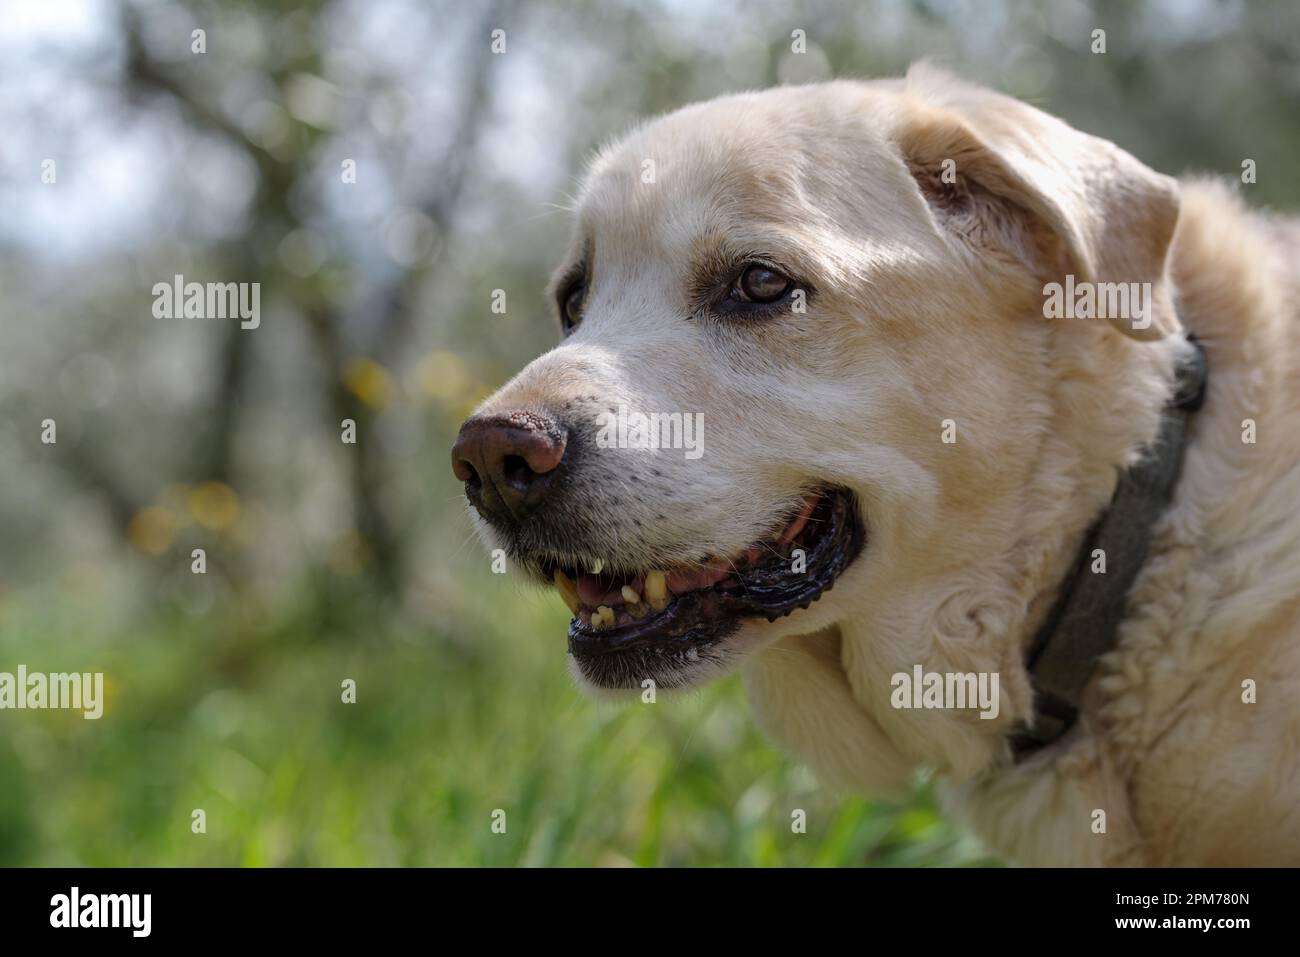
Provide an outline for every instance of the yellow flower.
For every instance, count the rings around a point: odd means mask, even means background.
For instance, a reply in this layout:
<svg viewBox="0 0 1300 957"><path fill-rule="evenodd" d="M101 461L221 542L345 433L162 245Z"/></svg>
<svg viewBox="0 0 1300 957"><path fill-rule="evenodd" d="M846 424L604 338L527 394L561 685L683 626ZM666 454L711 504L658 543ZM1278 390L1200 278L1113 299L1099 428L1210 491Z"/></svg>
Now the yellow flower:
<svg viewBox="0 0 1300 957"><path fill-rule="evenodd" d="M190 514L204 527L212 530L223 531L232 527L240 519L241 507L237 494L228 486L219 482L207 482L199 485L190 493L189 500Z"/></svg>
<svg viewBox="0 0 1300 957"><path fill-rule="evenodd" d="M426 395L438 401L449 402L461 399L472 384L472 378L463 359L451 351L437 350L430 353L420 362L417 372L420 387Z"/></svg>
<svg viewBox="0 0 1300 957"><path fill-rule="evenodd" d="M372 409L383 409L393 400L394 384L392 376L382 365L368 358L357 357L348 360L344 367L342 375L345 386L364 403Z"/></svg>
<svg viewBox="0 0 1300 957"><path fill-rule="evenodd" d="M175 516L170 510L156 506L148 506L137 511L128 524L126 535L131 545L140 551L153 556L161 555L169 549L173 543L176 523Z"/></svg>

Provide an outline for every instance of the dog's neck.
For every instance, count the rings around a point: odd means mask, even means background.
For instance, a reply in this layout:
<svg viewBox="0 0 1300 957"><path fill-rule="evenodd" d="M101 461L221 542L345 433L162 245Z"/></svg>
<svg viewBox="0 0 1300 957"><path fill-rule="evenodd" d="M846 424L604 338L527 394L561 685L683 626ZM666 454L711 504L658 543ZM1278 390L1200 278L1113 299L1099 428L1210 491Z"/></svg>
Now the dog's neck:
<svg viewBox="0 0 1300 957"><path fill-rule="evenodd" d="M1159 433L1140 462L1122 472L1110 504L1092 525L1052 607L1027 651L1026 663L1034 688L1034 709L1030 720L1014 732L1010 741L1017 761L1059 740L1077 720L1083 693L1096 669L1100 657L1116 646L1119 627L1125 616L1129 592L1146 559L1154 525L1172 501L1180 470L1189 417L1203 404L1207 377L1205 353L1193 336L1188 338L1194 348L1177 368L1175 389L1163 411Z"/></svg>

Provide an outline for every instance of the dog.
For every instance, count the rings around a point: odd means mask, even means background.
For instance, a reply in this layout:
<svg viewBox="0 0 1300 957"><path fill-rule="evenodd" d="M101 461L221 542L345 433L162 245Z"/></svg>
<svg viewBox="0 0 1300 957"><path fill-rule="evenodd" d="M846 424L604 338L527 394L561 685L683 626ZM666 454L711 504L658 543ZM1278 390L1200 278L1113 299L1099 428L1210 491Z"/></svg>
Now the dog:
<svg viewBox="0 0 1300 957"><path fill-rule="evenodd" d="M1249 211L1230 187L1210 179L1177 180L1031 106L920 63L903 78L783 87L694 104L642 125L594 158L576 202L574 236L549 289L564 338L483 403L462 428L451 457L481 535L529 577L557 589L572 611L568 655L577 682L597 696L694 687L738 669L761 729L832 787L884 798L907 793L918 767L938 773L946 803L995 851L1023 865L1300 865L1300 508L1300 223ZM973 677L993 678L994 702L959 701ZM1098 305L1132 288L1128 309ZM1097 287L1093 304L1061 292Z"/></svg>

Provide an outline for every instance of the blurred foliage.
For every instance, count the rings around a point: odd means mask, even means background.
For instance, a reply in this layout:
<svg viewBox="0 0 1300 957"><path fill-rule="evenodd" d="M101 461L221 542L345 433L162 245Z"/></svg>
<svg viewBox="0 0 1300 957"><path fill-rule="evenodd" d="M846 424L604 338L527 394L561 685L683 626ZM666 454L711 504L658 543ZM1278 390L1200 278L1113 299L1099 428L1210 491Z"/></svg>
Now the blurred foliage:
<svg viewBox="0 0 1300 957"><path fill-rule="evenodd" d="M1249 200L1295 210L1300 150L1300 7L1293 2L976 2L972 0L745 2L288 0L11 0L0 20L0 121L7 133L0 164L0 528L0 669L108 671L114 698L101 722L55 712L0 713L0 864L928 864L980 862L980 851L939 816L928 785L902 808L834 797L756 735L735 678L690 697L614 710L581 699L565 674L561 612L489 574L446 461L455 427L480 398L555 340L539 291L569 228L563 211L590 150L647 115L732 90L827 78L896 75L921 56L1024 98L1125 147L1158 170L1237 177L1245 157L1259 164ZM150 288L175 276L262 283L262 327L152 319ZM341 419L357 420L359 444L339 443ZM208 834L190 834L191 809L207 809ZM58 158L58 186L39 182L44 159ZM791 834L790 811L808 809L808 834ZM208 574L189 573L194 547L208 551ZM358 704L339 702L344 677L358 680ZM57 445L39 443L44 418L58 420ZM489 54L489 33L506 29L507 53ZM490 812L507 810L507 835L490 833ZM194 28L206 29L207 53L190 53ZM506 315L489 310L494 289L508 292ZM1090 52L1095 28L1107 30L1107 53ZM794 29L807 32L807 53L790 52ZM357 183L340 181L343 161L356 160Z"/></svg>
<svg viewBox="0 0 1300 957"><path fill-rule="evenodd" d="M174 607L160 610L144 630L102 634L93 620L94 601L61 605L58 593L33 594L29 605L6 604L0 660L39 661L42 667L103 669L108 703L98 721L59 711L25 712L0 741L0 865L900 865L981 862L981 851L938 816L928 788L906 807L829 796L757 736L735 678L700 693L623 707L597 706L581 698L560 665L565 616L555 598L520 592L507 621L469 602L446 617L459 623L452 631L414 626L384 615L365 590L341 590L325 581L298 606L277 611L242 604L196 616ZM356 682L356 704L344 703L341 687L348 677ZM206 834L190 831L195 808L206 814ZM791 830L794 811L806 811L807 833ZM504 835L491 829L495 809L506 811ZM489 594L501 584L482 581L478 593Z"/></svg>

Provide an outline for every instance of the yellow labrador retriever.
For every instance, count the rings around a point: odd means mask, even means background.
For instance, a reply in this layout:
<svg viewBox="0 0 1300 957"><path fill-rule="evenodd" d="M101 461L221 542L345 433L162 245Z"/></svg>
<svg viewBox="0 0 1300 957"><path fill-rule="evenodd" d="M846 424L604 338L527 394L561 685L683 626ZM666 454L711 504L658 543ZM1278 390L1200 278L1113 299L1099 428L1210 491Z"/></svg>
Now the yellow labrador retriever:
<svg viewBox="0 0 1300 957"><path fill-rule="evenodd" d="M1300 225L1249 212L1226 186L1160 176L1123 151L1022 103L920 65L901 80L786 87L693 105L642 126L594 160L577 204L576 233L552 284L564 338L487 401L463 427L452 457L482 533L532 576L557 588L575 614L567 637L570 665L581 685L598 693L693 686L740 668L760 725L829 784L879 796L905 792L918 766L943 775L951 802L995 850L1028 865L1300 864Z"/></svg>

